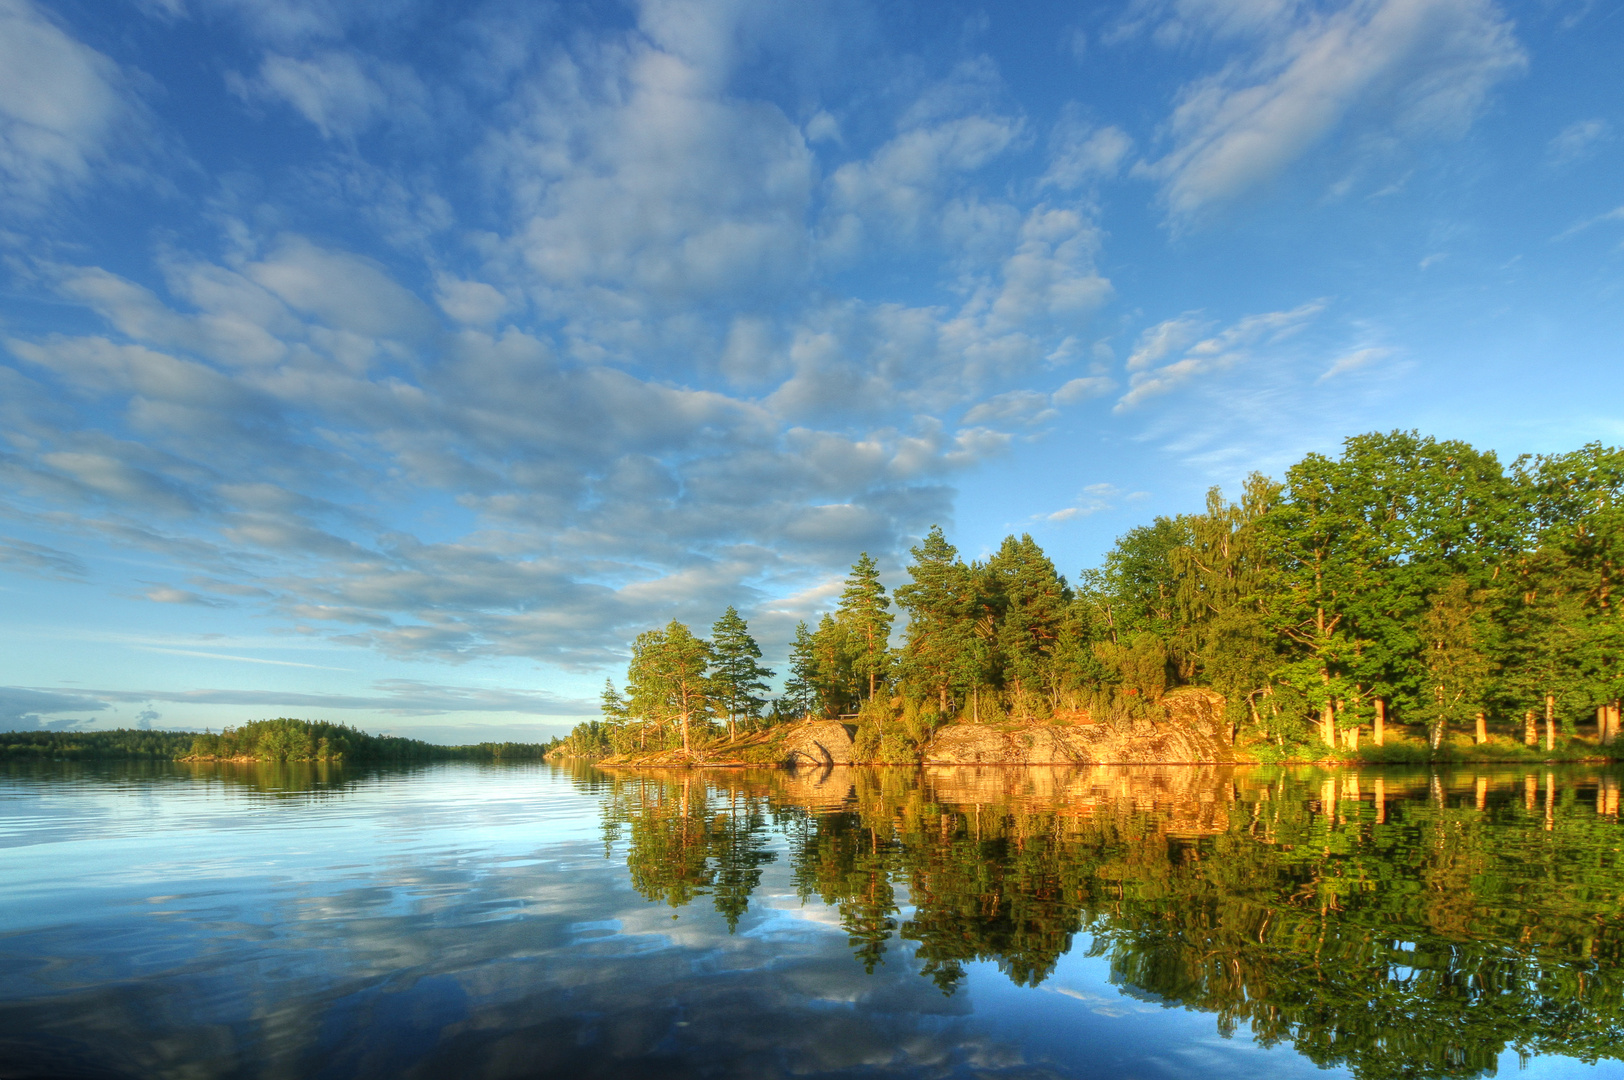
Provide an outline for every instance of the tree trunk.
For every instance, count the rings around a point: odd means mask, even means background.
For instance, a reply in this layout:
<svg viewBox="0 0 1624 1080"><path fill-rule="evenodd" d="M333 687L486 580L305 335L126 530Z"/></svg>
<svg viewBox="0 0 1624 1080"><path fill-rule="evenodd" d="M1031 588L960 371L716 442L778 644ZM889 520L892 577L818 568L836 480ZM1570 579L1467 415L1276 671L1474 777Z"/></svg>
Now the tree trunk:
<svg viewBox="0 0 1624 1080"><path fill-rule="evenodd" d="M876 688L877 670L874 655L874 634L873 627L869 626L866 630L866 640L867 648L866 653L869 670L869 691L868 698L872 701L875 695Z"/></svg>
<svg viewBox="0 0 1624 1080"><path fill-rule="evenodd" d="M1374 699L1375 713L1373 736L1375 746L1382 746L1384 742L1386 714L1386 701L1379 697Z"/></svg>
<svg viewBox="0 0 1624 1080"><path fill-rule="evenodd" d="M1548 753L1554 750L1555 734L1555 698L1553 693L1547 693L1545 703L1545 749Z"/></svg>
<svg viewBox="0 0 1624 1080"><path fill-rule="evenodd" d="M1322 741L1328 746L1334 749L1336 744L1335 739L1335 716L1333 704L1328 702L1322 707L1321 722L1321 733Z"/></svg>
<svg viewBox="0 0 1624 1080"><path fill-rule="evenodd" d="M1536 746L1538 741L1536 714L1534 710L1530 709L1525 712L1524 740L1526 745L1530 747Z"/></svg>
<svg viewBox="0 0 1624 1080"><path fill-rule="evenodd" d="M1488 739L1486 721L1486 714L1480 710L1476 715L1476 720L1475 743L1481 745L1487 743Z"/></svg>
<svg viewBox="0 0 1624 1080"><path fill-rule="evenodd" d="M1359 746L1360 728L1356 725L1346 730L1346 739L1348 748L1357 753Z"/></svg>
<svg viewBox="0 0 1624 1080"><path fill-rule="evenodd" d="M1605 728L1601 737L1601 745L1611 746L1616 740L1619 728L1620 710L1620 701L1615 699L1606 706L1606 719Z"/></svg>

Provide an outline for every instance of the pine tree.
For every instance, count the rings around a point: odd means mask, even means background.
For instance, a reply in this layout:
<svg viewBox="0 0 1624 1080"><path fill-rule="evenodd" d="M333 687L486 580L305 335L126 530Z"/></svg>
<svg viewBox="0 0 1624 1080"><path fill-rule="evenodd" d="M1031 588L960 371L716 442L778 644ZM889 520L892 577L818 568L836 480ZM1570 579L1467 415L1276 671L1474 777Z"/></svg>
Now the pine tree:
<svg viewBox="0 0 1624 1080"><path fill-rule="evenodd" d="M797 623L789 659L789 672L776 711L796 717L821 709L818 688L817 660L813 635L803 620Z"/></svg>
<svg viewBox="0 0 1624 1080"><path fill-rule="evenodd" d="M906 637L900 660L900 675L918 694L935 699L940 713L945 716L950 712L950 696L958 689L967 654L973 649L970 620L974 597L969 569L958 559L957 550L947 541L939 526L933 526L921 544L911 549L913 563L907 568L911 580L896 590L896 601L908 614Z"/></svg>
<svg viewBox="0 0 1624 1080"><path fill-rule="evenodd" d="M867 680L867 699L874 699L880 681L886 677L889 664L889 634L894 616L889 612L890 604L874 560L864 551L847 578L838 609L839 621L846 625L856 640L852 658L852 670L859 680Z"/></svg>
<svg viewBox="0 0 1624 1080"><path fill-rule="evenodd" d="M857 667L857 656L861 644L850 621L827 613L820 618L817 630L811 636L818 704L825 715L836 716L855 710L861 697L861 679Z"/></svg>
<svg viewBox="0 0 1624 1080"><path fill-rule="evenodd" d="M995 639L1005 681L1011 686L1017 706L1025 708L1025 695L1058 690L1053 681L1053 657L1073 598L1070 588L1028 533L1019 538L1007 537L996 554L988 561L983 579L998 614Z"/></svg>
<svg viewBox="0 0 1624 1080"><path fill-rule="evenodd" d="M762 651L749 633L747 624L731 604L712 627L711 647L713 655L711 682L716 705L725 713L730 739L736 738L738 720L759 721L768 688L766 681L775 674L758 663Z"/></svg>

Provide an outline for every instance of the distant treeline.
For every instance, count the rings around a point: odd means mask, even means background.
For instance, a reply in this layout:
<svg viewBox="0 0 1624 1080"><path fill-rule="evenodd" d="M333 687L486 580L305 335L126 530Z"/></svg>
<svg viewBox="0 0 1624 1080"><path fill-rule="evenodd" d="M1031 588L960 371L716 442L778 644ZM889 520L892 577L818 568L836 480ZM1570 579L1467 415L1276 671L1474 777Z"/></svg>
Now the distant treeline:
<svg viewBox="0 0 1624 1080"><path fill-rule="evenodd" d="M137 729L91 732L43 730L0 732L0 758L147 760L172 760L187 754L194 738L193 733Z"/></svg>
<svg viewBox="0 0 1624 1080"><path fill-rule="evenodd" d="M756 643L731 607L705 641L677 621L636 638L624 690L606 687L603 721L580 725L565 746L584 755L684 746L805 714L860 716L860 739L874 742L880 760L902 760L941 723L1040 720L1082 708L1103 720L1134 714L1174 685L1206 686L1223 693L1238 740L1284 753L1356 746L1360 731L1379 742L1397 724L1411 727L1437 753L1454 732L1532 743L1594 731L1603 745L1614 741L1624 685L1624 451L1594 443L1563 455L1520 458L1508 465L1464 443L1397 432L1349 438L1339 459L1311 453L1276 480L1254 473L1234 503L1213 488L1204 513L1158 518L1121 536L1100 566L1069 583L1030 536L1010 537L988 559L965 562L938 528L912 549L907 581L889 597L867 553L854 566L834 611L796 631L783 693L769 701ZM893 599L907 615L900 646L892 646Z"/></svg>
<svg viewBox="0 0 1624 1080"><path fill-rule="evenodd" d="M372 735L344 724L281 718L247 723L215 734L131 729L108 731L31 731L0 733L0 758L25 758L85 760L176 759L375 763L444 761L452 760L489 761L541 760L550 744L494 743L446 746L400 737Z"/></svg>

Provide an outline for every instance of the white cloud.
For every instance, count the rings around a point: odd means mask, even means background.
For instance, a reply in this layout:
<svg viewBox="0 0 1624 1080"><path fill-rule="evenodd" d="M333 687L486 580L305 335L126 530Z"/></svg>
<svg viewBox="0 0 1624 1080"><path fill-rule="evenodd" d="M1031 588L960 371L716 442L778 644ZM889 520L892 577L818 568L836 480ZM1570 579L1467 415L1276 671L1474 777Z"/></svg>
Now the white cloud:
<svg viewBox="0 0 1624 1080"><path fill-rule="evenodd" d="M1072 405L1088 399L1105 395L1115 389L1117 382L1106 375L1075 378L1067 382L1053 394L1053 402L1058 405Z"/></svg>
<svg viewBox="0 0 1624 1080"><path fill-rule="evenodd" d="M1084 487L1072 505L1050 513L1034 515L1032 520L1058 523L1091 515L1114 508L1113 500L1123 495L1121 490L1111 483L1096 483Z"/></svg>
<svg viewBox="0 0 1624 1080"><path fill-rule="evenodd" d="M932 226L947 189L961 176L981 168L1012 145L1022 129L1017 121L1002 116L977 114L948 119L903 131L879 148L871 157L842 165L829 177L828 212L831 220L825 229L833 236L867 235L877 240L915 241Z"/></svg>
<svg viewBox="0 0 1624 1080"><path fill-rule="evenodd" d="M673 617L708 624L724 606L799 591L864 548L882 554L951 512L953 475L1010 449L1018 432L1114 387L1086 325L1111 290L1096 266L1101 235L1091 207L1067 188L1116 169L1129 151L1116 129L1091 128L1055 145L1058 172L1035 206L1032 186L1007 184L998 160L1024 144L1024 120L994 106L1002 92L991 64L977 61L938 79L906 71L867 112L747 97L735 68L758 60L766 32L753 5L645 3L637 29L513 36L477 88L494 106L437 85L435 108L489 108L485 125L458 129L480 205L435 211L435 185L381 158L395 142L368 138L417 92L348 44L378 5L198 0L158 14L173 19L237 10L263 63L236 84L242 96L287 103L336 145L293 178L320 201L300 206L246 180L198 212L221 230L219 250L206 255L170 233L150 269L34 262L33 277L102 325L54 335L12 329L6 383L5 513L74 551L139 549L153 569L123 590L163 604L230 603L316 640L451 660L516 655L587 667L613 659L632 630ZM927 268L904 300L853 298L827 255L829 231L849 219L859 240ZM360 208L354 230L385 233L387 245L289 231L311 206ZM84 561L32 537L0 555L28 573L83 572ZM1052 393L1021 386L1046 360L1094 363Z"/></svg>
<svg viewBox="0 0 1624 1080"><path fill-rule="evenodd" d="M1090 182L1115 176L1133 149L1134 142L1122 129L1109 125L1093 127L1069 112L1057 123L1051 138L1049 166L1039 182L1040 187L1051 186L1070 191L1085 187Z"/></svg>
<svg viewBox="0 0 1624 1080"><path fill-rule="evenodd" d="M409 679L384 679L372 684L373 694L302 693L279 690L204 689L178 691L109 689L70 693L23 687L0 687L0 719L26 713L105 711L108 702L285 707L309 710L368 710L399 716L425 716L456 712L503 712L551 716L597 714L598 703L558 696L544 691L481 686L437 685Z"/></svg>
<svg viewBox="0 0 1624 1080"><path fill-rule="evenodd" d="M1612 126L1604 119L1594 118L1574 122L1552 138L1547 148L1547 158L1553 166L1562 167L1574 164L1591 156L1600 145L1612 137Z"/></svg>
<svg viewBox="0 0 1624 1080"><path fill-rule="evenodd" d="M1194 341L1212 324L1197 313L1188 313L1180 317L1162 322L1142 332L1126 363L1127 370L1131 372L1141 371L1158 363L1167 356Z"/></svg>
<svg viewBox="0 0 1624 1080"><path fill-rule="evenodd" d="M424 304L371 261L349 253L326 250L299 236L286 236L266 258L245 267L245 275L301 313L313 316L329 327L367 337L415 340L433 333L436 323Z"/></svg>
<svg viewBox="0 0 1624 1080"><path fill-rule="evenodd" d="M963 423L970 425L984 424L1034 426L1052 419L1057 415L1051 406L1050 395L1025 389L1003 393L978 404L964 414Z"/></svg>
<svg viewBox="0 0 1624 1080"><path fill-rule="evenodd" d="M494 184L509 191L522 222L511 241L535 278L538 302L560 314L599 316L619 321L657 311L686 311L692 303L745 295L773 295L802 278L807 268L807 220L814 182L814 159L800 131L776 106L724 97L715 90L715 73L637 38L626 46L552 58L541 75L522 88L513 102L514 124L490 143L483 156Z"/></svg>
<svg viewBox="0 0 1624 1080"><path fill-rule="evenodd" d="M47 721L43 717L67 712L92 713L105 711L108 707L106 702L86 694L10 686L0 687L0 723L12 730L45 727L73 726L73 721ZM92 718L84 718L77 723L89 723Z"/></svg>
<svg viewBox="0 0 1624 1080"><path fill-rule="evenodd" d="M159 603L216 607L225 606L225 602L171 586L165 585L154 585L143 594L146 599Z"/></svg>
<svg viewBox="0 0 1624 1080"><path fill-rule="evenodd" d="M1326 300L1314 300L1290 310L1247 316L1216 334L1187 345L1190 317L1161 324L1141 336L1141 343L1129 361L1131 375L1129 388L1114 407L1118 412L1133 408L1147 398L1168 392L1202 375L1227 369L1248 358L1256 347L1276 344L1301 329L1325 309ZM1169 363L1161 362L1181 351L1179 358Z"/></svg>
<svg viewBox="0 0 1624 1080"><path fill-rule="evenodd" d="M116 65L109 58L73 39L28 0L0 0L0 202L13 212L35 209L54 193L88 183L110 144L143 125Z"/></svg>
<svg viewBox="0 0 1624 1080"><path fill-rule="evenodd" d="M442 273L436 280L436 300L442 311L458 322L475 326L487 326L497 321L510 307L509 299L499 290L485 282L461 280Z"/></svg>
<svg viewBox="0 0 1624 1080"><path fill-rule="evenodd" d="M842 141L839 123L836 118L826 111L819 111L808 120L804 129L807 142L813 144L824 142L838 143Z"/></svg>
<svg viewBox="0 0 1624 1080"><path fill-rule="evenodd" d="M5 466L11 488L56 506L44 527L93 542L145 548L203 582L195 590L167 583L141 586L154 602L192 604L227 599L270 612L315 636L400 654L529 656L591 666L608 660L630 629L674 616L708 622L729 601L747 607L761 579L792 583L864 548L883 552L949 510L943 477L1008 449L1010 436L976 420L955 434L925 418L897 428L893 417L963 402L976 384L1038 360L1035 344L1006 345L972 319L929 309L841 304L809 313L775 359L752 370L781 382L765 404L564 359L544 341L515 330L434 332L425 305L374 262L285 236L264 257L228 268L178 256L169 262L171 289L207 308L189 312L104 270L55 268L65 294L95 306L128 342L97 335L9 340L9 350L67 399L104 403L112 413L81 409L64 428L45 429ZM371 518L362 506L444 498L472 516L460 535L433 544ZM228 315L265 333L281 351L249 364L209 356L222 345L211 328ZM740 354L780 349L773 323L740 317L731 336ZM39 572L74 567L41 545L12 552L12 564ZM380 365L332 363L319 352L339 332ZM1006 419L1046 410L1046 395L1005 404ZM454 310L462 279L439 278L440 299ZM124 423L148 442L116 440L102 429ZM834 426L785 426L791 413ZM867 421L851 405L872 399Z"/></svg>
<svg viewBox="0 0 1624 1080"><path fill-rule="evenodd" d="M0 564L13 571L47 579L66 580L83 580L87 574L87 568L82 559L70 553L19 539L0 538Z"/></svg>
<svg viewBox="0 0 1624 1080"><path fill-rule="evenodd" d="M1235 197L1276 175L1344 125L1354 124L1389 138L1429 138L1456 134L1473 122L1493 86L1527 65L1510 23L1489 0L1356 0L1331 10L1295 4L1239 5L1177 4L1166 26L1177 25L1173 38L1201 32L1253 42L1252 47L1218 73L1185 86L1168 124L1173 149L1158 161L1142 166L1144 173L1164 182L1164 199L1174 219L1189 218L1211 204Z"/></svg>
<svg viewBox="0 0 1624 1080"><path fill-rule="evenodd" d="M1346 353L1335 359L1318 380L1324 381L1339 375L1365 367L1393 355L1395 350L1387 347L1366 347Z"/></svg>
<svg viewBox="0 0 1624 1080"><path fill-rule="evenodd" d="M989 325L996 329L1030 326L1036 318L1078 318L1091 314L1110 297L1111 284L1095 270L1094 259L1099 246L1099 235L1092 223L1074 210L1039 206L1023 221L1014 253L1004 261L1001 288L989 311Z"/></svg>
<svg viewBox="0 0 1624 1080"><path fill-rule="evenodd" d="M1553 240L1564 240L1595 226L1615 222L1624 222L1624 205L1610 211L1582 220L1556 236Z"/></svg>
<svg viewBox="0 0 1624 1080"><path fill-rule="evenodd" d="M289 105L320 131L324 138L352 139L390 109L390 96L381 84L364 70L362 60L351 53L334 50L304 60L272 53L263 59L255 79L230 78L228 83L237 94L249 99L281 100ZM395 80L410 85L415 81L402 70Z"/></svg>

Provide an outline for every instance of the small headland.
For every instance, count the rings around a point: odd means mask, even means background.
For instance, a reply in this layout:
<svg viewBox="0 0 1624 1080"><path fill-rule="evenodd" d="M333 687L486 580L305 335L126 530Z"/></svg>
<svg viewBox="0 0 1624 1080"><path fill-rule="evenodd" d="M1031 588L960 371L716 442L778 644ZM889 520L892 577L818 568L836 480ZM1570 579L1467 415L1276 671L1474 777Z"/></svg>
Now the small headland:
<svg viewBox="0 0 1624 1080"><path fill-rule="evenodd" d="M1212 691L1188 686L1163 695L1153 716L1112 722L1099 722L1085 710L1058 712L1044 721L989 724L958 722L943 725L903 754L881 737L873 748L867 747L857 724L835 719L812 718L697 747L605 756L596 763L605 768L828 767L838 765L974 765L1231 764L1240 762L1223 717L1224 697Z"/></svg>
<svg viewBox="0 0 1624 1080"><path fill-rule="evenodd" d="M1478 744L1465 734L1434 748L1424 736L1391 724L1385 745L1367 744L1359 748L1283 747L1262 739L1244 737L1238 742L1225 714L1226 698L1209 688L1183 687L1166 692L1151 708L1133 717L1096 718L1086 710L1058 711L1043 720L978 723L962 719L937 727L922 740L886 739L883 731L865 733L855 718L810 718L692 747L583 757L562 744L547 754L550 761L585 760L607 769L821 768L852 765L938 766L1078 766L1132 764L1240 765L1270 763L1292 763L1346 766L1371 765L1605 763L1618 759L1595 739L1564 737L1549 749L1496 736Z"/></svg>

